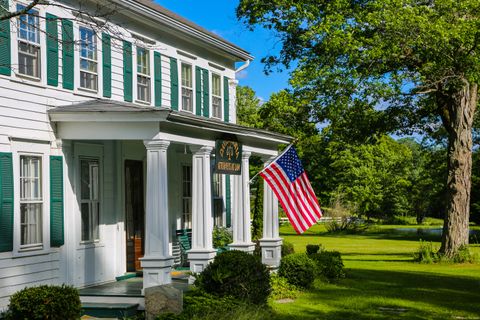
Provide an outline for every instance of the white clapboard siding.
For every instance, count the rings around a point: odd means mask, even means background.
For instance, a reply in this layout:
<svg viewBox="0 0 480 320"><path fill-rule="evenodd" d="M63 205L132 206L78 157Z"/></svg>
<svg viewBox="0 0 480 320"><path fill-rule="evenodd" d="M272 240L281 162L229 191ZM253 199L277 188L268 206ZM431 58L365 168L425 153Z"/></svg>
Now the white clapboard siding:
<svg viewBox="0 0 480 320"><path fill-rule="evenodd" d="M162 106L165 106L170 107L171 105L171 91L170 70L170 58L166 56L162 55L161 57L162 73Z"/></svg>

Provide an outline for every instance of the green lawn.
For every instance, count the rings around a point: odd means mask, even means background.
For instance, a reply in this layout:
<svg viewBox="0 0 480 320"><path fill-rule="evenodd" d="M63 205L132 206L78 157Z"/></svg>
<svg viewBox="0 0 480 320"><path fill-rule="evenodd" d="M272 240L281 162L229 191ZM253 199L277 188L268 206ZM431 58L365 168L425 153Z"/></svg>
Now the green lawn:
<svg viewBox="0 0 480 320"><path fill-rule="evenodd" d="M325 284L317 281L313 290L300 294L294 302L284 304L272 302L271 305L278 319L480 319L480 264L421 264L412 262L412 254L419 246L419 238L427 239L439 247L439 237L434 235L419 235L415 232L403 233L393 230L399 228L405 228L410 226L379 226L362 235L331 235L325 232L323 226L316 225L301 236L296 235L290 226L281 226L281 235L285 240L293 243L297 252L304 252L306 244L321 244L328 250L337 250L341 252L347 271L347 277L336 284ZM472 250L480 255L480 246L474 243Z"/></svg>

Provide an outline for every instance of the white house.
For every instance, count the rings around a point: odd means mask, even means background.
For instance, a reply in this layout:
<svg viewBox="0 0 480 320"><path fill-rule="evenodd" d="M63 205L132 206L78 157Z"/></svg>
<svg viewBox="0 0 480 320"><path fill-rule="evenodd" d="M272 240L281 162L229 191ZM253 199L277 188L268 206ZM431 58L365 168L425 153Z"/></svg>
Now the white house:
<svg viewBox="0 0 480 320"><path fill-rule="evenodd" d="M235 64L243 62L242 69L253 58L249 53L220 37L148 0L117 0L108 2L115 6L115 12L107 17L97 17L97 2L61 0L60 5L37 6L27 15L0 22L0 309L6 306L10 295L26 286L67 283L79 288L111 281L129 271L143 270L143 288L170 282L177 240L176 230L192 229L192 242L188 257L191 271L200 272L217 254L212 245L213 224L232 227L234 240L230 248L252 252L254 247L250 233L250 210L248 165L250 155L260 155L266 162L277 154L278 145L290 143L290 137L236 125ZM263 261L274 267L279 264L281 239L278 234L278 205L270 189L266 186L264 201L264 230L261 242ZM0 5L14 12L31 1L0 0ZM104 28L96 27L92 21L105 23L102 19L109 19ZM224 174L220 172L240 169L241 174ZM232 161L219 162L218 153Z"/></svg>

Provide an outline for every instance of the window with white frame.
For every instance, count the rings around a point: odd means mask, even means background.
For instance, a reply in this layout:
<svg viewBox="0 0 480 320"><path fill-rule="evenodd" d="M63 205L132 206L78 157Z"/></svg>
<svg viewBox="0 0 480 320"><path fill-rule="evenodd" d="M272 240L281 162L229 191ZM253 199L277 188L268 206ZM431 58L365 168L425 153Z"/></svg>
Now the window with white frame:
<svg viewBox="0 0 480 320"><path fill-rule="evenodd" d="M182 225L184 229L192 229L192 167L189 165L183 165L182 168Z"/></svg>
<svg viewBox="0 0 480 320"><path fill-rule="evenodd" d="M80 88L97 91L98 85L97 86L98 81L97 48L96 37L95 32L91 29L84 27L79 27L80 39Z"/></svg>
<svg viewBox="0 0 480 320"><path fill-rule="evenodd" d="M80 169L81 213L81 241L86 242L91 242L99 239L99 225L100 203L100 168L98 159L80 159Z"/></svg>
<svg viewBox="0 0 480 320"><path fill-rule="evenodd" d="M212 116L216 118L220 118L221 120L222 114L222 104L221 83L221 79L220 75L216 74L212 74Z"/></svg>
<svg viewBox="0 0 480 320"><path fill-rule="evenodd" d="M149 50L141 47L137 47L137 99L141 101L148 102L148 104L151 100L151 84L150 69Z"/></svg>
<svg viewBox="0 0 480 320"><path fill-rule="evenodd" d="M42 232L43 225L42 221L43 217L42 211L43 205L42 178L42 160L40 156L20 155L20 223L21 227L20 234L20 245L22 249L37 247L41 247L43 239Z"/></svg>
<svg viewBox="0 0 480 320"><path fill-rule="evenodd" d="M187 111L193 112L193 85L192 70L192 66L188 64L182 63L181 66L181 81L182 103L182 110Z"/></svg>
<svg viewBox="0 0 480 320"><path fill-rule="evenodd" d="M220 174L215 173L214 172L212 181L213 185L213 205L214 225L217 226L222 226L223 216L223 194L222 190L223 188L222 179L222 175Z"/></svg>
<svg viewBox="0 0 480 320"><path fill-rule="evenodd" d="M38 11L29 9L28 14L21 15L18 17L17 28L18 32L17 36L18 42L18 72L19 74L36 78L40 78L41 63L40 30L40 24ZM23 10L26 6L18 4L17 7L17 11Z"/></svg>

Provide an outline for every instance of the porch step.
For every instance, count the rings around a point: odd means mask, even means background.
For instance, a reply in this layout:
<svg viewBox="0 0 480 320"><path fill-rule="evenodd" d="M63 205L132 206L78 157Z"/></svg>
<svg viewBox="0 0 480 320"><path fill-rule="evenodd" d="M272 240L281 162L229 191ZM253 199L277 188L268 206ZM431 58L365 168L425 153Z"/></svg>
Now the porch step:
<svg viewBox="0 0 480 320"><path fill-rule="evenodd" d="M123 319L128 317L132 317L136 315L139 304L131 303L82 303L82 315L85 315L97 318L114 318Z"/></svg>

